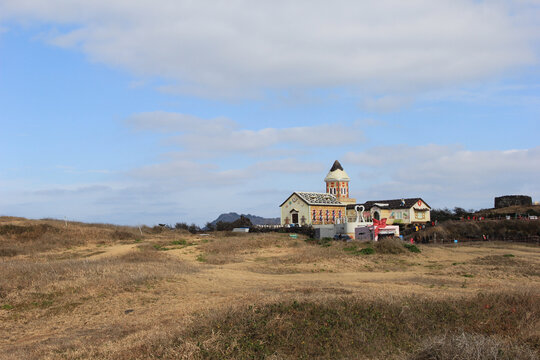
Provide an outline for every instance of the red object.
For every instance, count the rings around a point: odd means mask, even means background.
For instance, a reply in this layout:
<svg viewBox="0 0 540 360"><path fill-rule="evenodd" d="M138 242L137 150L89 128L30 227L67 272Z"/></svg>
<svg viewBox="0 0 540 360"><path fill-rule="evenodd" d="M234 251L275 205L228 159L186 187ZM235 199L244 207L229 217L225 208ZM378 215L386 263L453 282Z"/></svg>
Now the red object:
<svg viewBox="0 0 540 360"><path fill-rule="evenodd" d="M386 227L386 223L387 219L385 218L381 220L373 219L373 223L374 229L375 237L377 237L379 233L379 230Z"/></svg>
<svg viewBox="0 0 540 360"><path fill-rule="evenodd" d="M414 240L412 237L410 240L411 245L412 244L414 244Z"/></svg>

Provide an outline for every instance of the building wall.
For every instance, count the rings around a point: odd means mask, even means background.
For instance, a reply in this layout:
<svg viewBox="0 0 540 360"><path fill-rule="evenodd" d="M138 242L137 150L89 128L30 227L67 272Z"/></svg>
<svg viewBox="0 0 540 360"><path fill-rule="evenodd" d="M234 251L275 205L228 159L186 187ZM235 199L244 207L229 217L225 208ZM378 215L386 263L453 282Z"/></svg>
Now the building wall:
<svg viewBox="0 0 540 360"><path fill-rule="evenodd" d="M376 206L372 208L372 212L374 211L378 211L380 215L380 219L386 218L389 225L396 224L406 224L417 223L430 222L430 208L422 201L420 201L408 209L387 209L376 207Z"/></svg>
<svg viewBox="0 0 540 360"><path fill-rule="evenodd" d="M344 220L346 216L346 210L345 206L325 205L312 205L309 212L310 214L310 223L314 225L323 224L333 224L338 222L339 217L339 213L341 210L341 216ZM316 219L314 222L313 218L313 214L314 210ZM322 215L322 222L321 219L321 213Z"/></svg>
<svg viewBox="0 0 540 360"><path fill-rule="evenodd" d="M430 216L430 209L425 203L420 201L420 202L414 205L410 210L410 219L411 219L410 223L416 223L429 222L431 221Z"/></svg>
<svg viewBox="0 0 540 360"><path fill-rule="evenodd" d="M298 211L299 223L301 225L310 225L311 223L309 212L309 205L300 198L295 194L292 194L287 200L281 207L281 225L290 224L292 220L291 211L292 209L296 209ZM304 223L302 223L302 219L304 219Z"/></svg>
<svg viewBox="0 0 540 360"><path fill-rule="evenodd" d="M409 224L411 221L410 209L392 209L387 219L387 224Z"/></svg>

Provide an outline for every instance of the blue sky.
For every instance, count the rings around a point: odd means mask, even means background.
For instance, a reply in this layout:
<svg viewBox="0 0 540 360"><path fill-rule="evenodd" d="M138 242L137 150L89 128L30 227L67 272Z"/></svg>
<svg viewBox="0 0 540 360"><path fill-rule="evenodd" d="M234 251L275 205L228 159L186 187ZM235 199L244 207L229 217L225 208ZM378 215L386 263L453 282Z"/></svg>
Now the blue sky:
<svg viewBox="0 0 540 360"><path fill-rule="evenodd" d="M344 0L333 2L300 0L271 2L238 0L225 4L203 1L134 1L0 0L0 215L65 218L74 220L128 224L191 222L202 224L229 210L277 218L281 201L293 191L324 191L323 179L335 159L339 159L351 178L351 194L360 201L420 196L433 207L485 208L492 206L494 195L527 194L540 201L540 69L539 65L540 1L416 1L385 0L375 3Z"/></svg>

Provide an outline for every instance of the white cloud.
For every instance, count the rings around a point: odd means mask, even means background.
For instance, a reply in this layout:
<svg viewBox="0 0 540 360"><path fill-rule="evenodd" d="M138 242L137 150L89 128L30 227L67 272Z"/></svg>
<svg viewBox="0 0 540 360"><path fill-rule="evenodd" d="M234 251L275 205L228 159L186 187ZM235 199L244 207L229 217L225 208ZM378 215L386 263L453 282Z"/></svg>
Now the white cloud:
<svg viewBox="0 0 540 360"><path fill-rule="evenodd" d="M370 111L383 112L390 112L399 110L406 106L412 104L413 100L411 97L390 95L389 95L378 97L371 97L365 98L362 104L365 109Z"/></svg>
<svg viewBox="0 0 540 360"><path fill-rule="evenodd" d="M517 193L522 193L538 198L540 194L537 184L540 173L540 147L528 149L512 150L473 151L464 149L460 146L441 146L437 145L415 146L400 145L374 148L362 153L348 153L343 160L361 167L362 171L370 185L360 191L364 197L385 197L422 196L429 203L436 206L448 206L446 205L469 207L490 206L494 196Z"/></svg>
<svg viewBox="0 0 540 360"><path fill-rule="evenodd" d="M151 1L103 0L86 1L76 0L4 0L0 5L0 18L28 22L33 20L50 24L67 24L70 30L55 30L49 34L49 41L59 46L79 49L88 55L92 60L128 69L142 76L158 76L173 82L168 88L190 93L223 96L233 95L248 96L265 89L346 87L375 93L390 90L411 92L428 88L437 88L486 78L513 68L535 62L534 45L537 35L538 10L532 2L494 2L466 0L384 0L373 2L342 0L331 2L319 0L271 1L236 0L231 2L172 0Z"/></svg>
<svg viewBox="0 0 540 360"><path fill-rule="evenodd" d="M266 128L255 130L240 128L239 124L227 118L203 119L190 115L157 111L132 115L126 120L127 124L137 130L145 130L162 132L172 135L168 138L167 143L181 146L189 156L206 157L210 155L217 156L233 153L240 153L250 156L259 156L270 150L281 151L277 147L298 148L303 146L312 147L322 147L337 146L349 142L361 142L365 139L358 123L347 124L339 123L299 127L277 128Z"/></svg>
<svg viewBox="0 0 540 360"><path fill-rule="evenodd" d="M240 168L223 170L214 164L203 164L186 160L174 160L146 166L130 171L128 175L136 179L170 185L175 185L180 188L187 186L190 188L204 188L210 186L216 188L228 187L243 184L251 180L259 180L264 176L270 174L301 174L320 173L324 172L324 168L323 164L319 163L300 161L293 158L287 158L274 160L260 161Z"/></svg>
<svg viewBox="0 0 540 360"><path fill-rule="evenodd" d="M125 120L128 126L140 131L154 131L166 133L184 132L221 133L224 131L231 131L237 128L237 124L233 121L224 117L212 119L203 119L192 115L160 111L154 112L150 112L134 114Z"/></svg>
<svg viewBox="0 0 540 360"><path fill-rule="evenodd" d="M215 186L224 187L237 184L238 182L251 176L245 169L235 170L219 170L217 166L213 164L204 164L186 160L175 161L160 163L149 165L130 171L128 175L144 181L153 181L164 184L176 184L178 188L183 188L187 186L205 187L210 185Z"/></svg>

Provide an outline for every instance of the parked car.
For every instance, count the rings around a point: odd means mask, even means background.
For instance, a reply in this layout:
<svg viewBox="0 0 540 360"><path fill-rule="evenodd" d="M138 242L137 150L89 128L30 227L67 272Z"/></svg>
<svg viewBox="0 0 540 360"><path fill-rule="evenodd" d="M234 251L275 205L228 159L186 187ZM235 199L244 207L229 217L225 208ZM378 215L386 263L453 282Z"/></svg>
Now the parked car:
<svg viewBox="0 0 540 360"><path fill-rule="evenodd" d="M353 240L352 239L349 235L345 234L337 234L334 236L334 240L349 241Z"/></svg>

